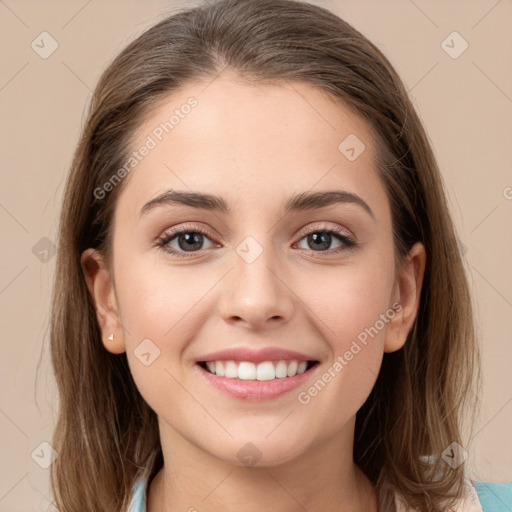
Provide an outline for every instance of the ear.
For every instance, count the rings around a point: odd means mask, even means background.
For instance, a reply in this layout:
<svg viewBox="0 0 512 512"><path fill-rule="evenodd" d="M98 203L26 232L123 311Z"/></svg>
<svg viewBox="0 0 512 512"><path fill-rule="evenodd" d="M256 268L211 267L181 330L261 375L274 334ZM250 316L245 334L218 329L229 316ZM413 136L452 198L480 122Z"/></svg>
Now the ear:
<svg viewBox="0 0 512 512"><path fill-rule="evenodd" d="M91 295L96 311L97 318L102 334L102 341L106 349L112 353L119 354L125 351L125 347L115 292L113 281L110 271L102 255L96 249L86 249L81 256L81 264L89 291Z"/></svg>
<svg viewBox="0 0 512 512"><path fill-rule="evenodd" d="M390 320L386 333L384 348L384 352L393 352L400 349L406 342L407 336L413 325L419 305L422 286L426 263L426 252L422 243L417 242L410 250L399 272L393 291L393 304L392 308L395 312L395 316Z"/></svg>

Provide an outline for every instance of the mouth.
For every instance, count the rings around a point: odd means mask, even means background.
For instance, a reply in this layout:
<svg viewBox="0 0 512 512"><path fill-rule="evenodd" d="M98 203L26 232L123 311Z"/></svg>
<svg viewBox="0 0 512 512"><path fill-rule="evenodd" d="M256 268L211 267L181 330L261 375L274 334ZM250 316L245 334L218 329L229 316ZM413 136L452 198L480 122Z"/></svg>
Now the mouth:
<svg viewBox="0 0 512 512"><path fill-rule="evenodd" d="M308 372L314 367L319 364L319 361L312 360L308 361L302 360L293 359L289 360L269 360L256 363L251 361L217 360L215 361L200 361L197 363L206 373L227 379L234 379L242 381L269 381L285 379L289 379Z"/></svg>
<svg viewBox="0 0 512 512"><path fill-rule="evenodd" d="M285 360L281 359L256 362L250 361L221 360L199 361L195 365L202 380L210 389L214 389L231 398L252 402L259 402L273 400L286 395L290 396L292 391L304 386L315 377L315 371L320 365L319 361L311 360Z"/></svg>

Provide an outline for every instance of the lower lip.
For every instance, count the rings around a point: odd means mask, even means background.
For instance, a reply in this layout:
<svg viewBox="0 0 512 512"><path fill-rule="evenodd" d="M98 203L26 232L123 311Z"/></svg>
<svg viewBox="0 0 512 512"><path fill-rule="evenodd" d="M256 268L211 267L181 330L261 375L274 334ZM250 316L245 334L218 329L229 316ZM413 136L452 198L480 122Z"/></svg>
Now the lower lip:
<svg viewBox="0 0 512 512"><path fill-rule="evenodd" d="M207 382L219 390L239 399L252 400L267 400L275 398L293 390L304 384L314 371L318 364L301 374L296 375L292 377L278 378L269 381L247 380L220 377L205 370L198 364L195 365Z"/></svg>

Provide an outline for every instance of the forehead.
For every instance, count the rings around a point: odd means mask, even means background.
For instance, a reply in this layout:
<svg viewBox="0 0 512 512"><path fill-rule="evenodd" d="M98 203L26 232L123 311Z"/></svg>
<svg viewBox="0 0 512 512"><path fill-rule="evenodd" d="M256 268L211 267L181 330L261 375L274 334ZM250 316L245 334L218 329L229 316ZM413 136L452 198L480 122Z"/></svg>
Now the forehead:
<svg viewBox="0 0 512 512"><path fill-rule="evenodd" d="M130 171L127 185L120 197L118 208L138 206L167 189L199 190L224 196L230 203L261 208L262 198L267 203L304 190L338 188L342 186L352 192L382 197L383 192L374 164L375 147L365 120L342 102L311 84L286 81L264 85L250 83L235 75L227 74L208 81L191 83L171 93L149 112L132 140L132 149L140 153L136 163Z"/></svg>

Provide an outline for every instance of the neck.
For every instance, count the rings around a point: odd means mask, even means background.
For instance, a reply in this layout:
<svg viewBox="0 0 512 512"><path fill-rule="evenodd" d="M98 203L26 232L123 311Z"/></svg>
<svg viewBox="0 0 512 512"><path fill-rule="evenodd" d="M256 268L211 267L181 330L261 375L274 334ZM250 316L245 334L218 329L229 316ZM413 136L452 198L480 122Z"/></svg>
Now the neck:
<svg viewBox="0 0 512 512"><path fill-rule="evenodd" d="M151 483L148 494L147 512L174 512L186 510L193 512L207 508L211 512L219 512L242 506L244 512L259 512L264 509L280 512L295 512L300 509L310 512L330 511L377 512L377 497L373 485L354 463L352 457L352 440L343 443L343 436L328 440L286 463L249 467L232 464L214 457L198 447L187 442L175 432L163 436L161 424L161 436L164 464Z"/></svg>

